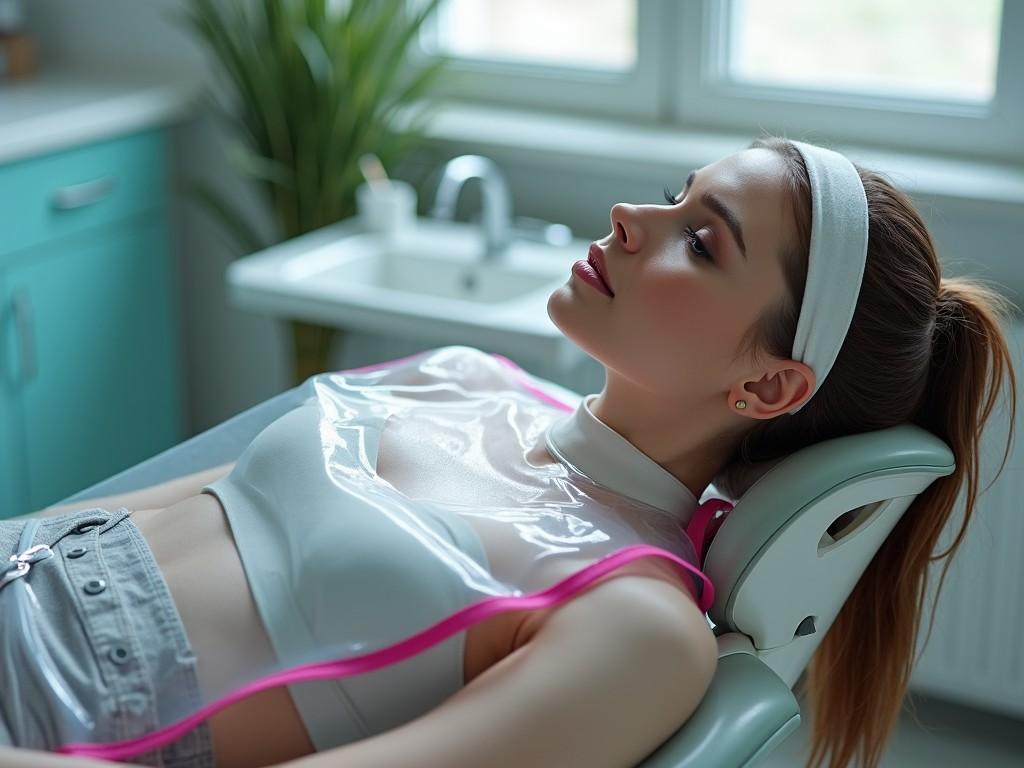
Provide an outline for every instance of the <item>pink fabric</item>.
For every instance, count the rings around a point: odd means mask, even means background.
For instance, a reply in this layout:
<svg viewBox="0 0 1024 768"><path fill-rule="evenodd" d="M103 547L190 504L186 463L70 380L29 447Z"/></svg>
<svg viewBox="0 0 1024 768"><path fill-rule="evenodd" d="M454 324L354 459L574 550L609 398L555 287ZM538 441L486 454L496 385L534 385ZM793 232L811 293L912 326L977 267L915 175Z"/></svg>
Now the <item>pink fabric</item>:
<svg viewBox="0 0 1024 768"><path fill-rule="evenodd" d="M158 748L177 739L208 718L232 704L260 691L279 686L311 680L345 677L368 672L393 664L420 653L464 629L499 613L546 608L565 602L602 577L629 562L644 557L660 557L670 560L690 575L700 579L703 587L700 597L693 595L701 611L706 612L714 601L714 586L702 571L668 551L648 545L637 545L623 548L542 591L518 597L491 597L459 610L426 630L388 647L360 656L299 665L260 678L203 707L196 712L161 729L137 738L105 743L69 743L56 748L55 753L86 756L113 761L121 761ZM703 537L709 522L723 501L714 499L699 507L687 529L696 545L703 551ZM495 358L516 372L522 386L540 399L564 410L572 411L573 407L554 398L531 383L523 369L507 358L491 353ZM397 360L346 372L362 372L396 364Z"/></svg>
<svg viewBox="0 0 1024 768"><path fill-rule="evenodd" d="M717 498L710 498L696 509L686 529L687 534L697 549L698 562L703 565L708 545L722 523L726 514L733 509L733 505L727 501Z"/></svg>

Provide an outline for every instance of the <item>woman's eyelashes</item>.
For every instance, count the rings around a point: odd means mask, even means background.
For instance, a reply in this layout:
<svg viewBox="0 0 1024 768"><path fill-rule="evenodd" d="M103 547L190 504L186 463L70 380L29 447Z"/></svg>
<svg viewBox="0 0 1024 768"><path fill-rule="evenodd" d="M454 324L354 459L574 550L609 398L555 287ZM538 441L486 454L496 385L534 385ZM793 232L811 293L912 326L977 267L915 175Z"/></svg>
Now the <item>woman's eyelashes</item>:
<svg viewBox="0 0 1024 768"><path fill-rule="evenodd" d="M684 231L686 235L686 241L691 251L696 255L713 263L714 259L704 245L703 241L700 237L691 227L687 226Z"/></svg>
<svg viewBox="0 0 1024 768"><path fill-rule="evenodd" d="M684 231L686 236L686 241L691 251L697 256L705 259L713 263L714 259L706 248L702 239L691 227L687 226ZM672 205L677 205L679 202L667 186L664 189L665 200Z"/></svg>

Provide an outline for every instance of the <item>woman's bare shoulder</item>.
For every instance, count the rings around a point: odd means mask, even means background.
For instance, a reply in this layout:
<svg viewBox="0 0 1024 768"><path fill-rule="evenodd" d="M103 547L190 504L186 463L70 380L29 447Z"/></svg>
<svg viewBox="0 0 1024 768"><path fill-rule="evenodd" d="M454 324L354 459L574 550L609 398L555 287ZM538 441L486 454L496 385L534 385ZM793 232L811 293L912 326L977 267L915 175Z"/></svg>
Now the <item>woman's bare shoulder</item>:
<svg viewBox="0 0 1024 768"><path fill-rule="evenodd" d="M513 644L513 650L530 641L556 612L572 613L573 621L593 623L593 630L598 631L624 609L643 605L651 610L644 614L646 620L668 624L668 629L679 633L681 639L702 645L705 653L717 652L717 645L704 613L699 609L694 596L687 585L688 577L667 561L644 558L627 563L599 580L585 592L563 603L526 614L517 629ZM570 612L564 610L573 604L577 606ZM577 565L572 572L580 570ZM585 604L586 610L580 608Z"/></svg>
<svg viewBox="0 0 1024 768"><path fill-rule="evenodd" d="M352 744L296 761L296 768L335 765L418 765L428 753L434 764L460 768L485 764L494 767L587 765L592 767L636 765L681 727L696 709L715 673L717 657L715 640L695 603L681 596L677 588L640 566L640 570L604 581L558 607L535 636L424 715L398 728Z"/></svg>

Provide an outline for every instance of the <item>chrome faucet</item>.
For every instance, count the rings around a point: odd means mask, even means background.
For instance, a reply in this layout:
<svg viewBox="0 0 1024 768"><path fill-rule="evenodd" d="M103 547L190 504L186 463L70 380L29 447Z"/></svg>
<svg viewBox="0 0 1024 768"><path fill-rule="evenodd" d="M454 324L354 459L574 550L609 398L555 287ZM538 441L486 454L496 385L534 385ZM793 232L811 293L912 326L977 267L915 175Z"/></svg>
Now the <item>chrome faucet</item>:
<svg viewBox="0 0 1024 768"><path fill-rule="evenodd" d="M510 241L511 205L507 183L504 176L496 164L488 158L478 155L462 155L452 159L445 165L437 190L431 216L443 220L453 220L458 196L465 183L472 178L480 179L482 195L482 221L484 237L484 252L482 258L485 262L494 260L506 250Z"/></svg>

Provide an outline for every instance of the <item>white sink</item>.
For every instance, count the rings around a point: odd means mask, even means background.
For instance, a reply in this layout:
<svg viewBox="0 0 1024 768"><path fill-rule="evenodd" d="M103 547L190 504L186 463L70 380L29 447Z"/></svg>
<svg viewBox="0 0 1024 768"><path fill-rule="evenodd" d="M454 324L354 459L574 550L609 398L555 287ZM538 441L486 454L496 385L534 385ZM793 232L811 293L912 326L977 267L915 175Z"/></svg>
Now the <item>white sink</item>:
<svg viewBox="0 0 1024 768"><path fill-rule="evenodd" d="M365 230L358 219L349 219L240 259L227 270L228 298L236 306L279 317L311 321L347 329L409 337L440 344L465 344L544 364L570 368L585 355L548 319L546 306L549 295L569 279L572 262L586 258L589 241L575 239L563 247L518 239L496 261L482 262L483 239L479 225L420 218L414 229L390 237Z"/></svg>
<svg viewBox="0 0 1024 768"><path fill-rule="evenodd" d="M553 272L551 262L546 259L533 268L505 259L484 264L472 254L476 243L467 241L464 231L434 231L424 228L389 241L373 233L356 234L300 258L290 271L301 280L317 279L340 289L386 291L381 300L401 298L403 302L425 296L431 296L467 302L490 304L512 300L548 287L564 272L559 265ZM510 250L514 258L523 248L534 249L533 245L517 244Z"/></svg>

